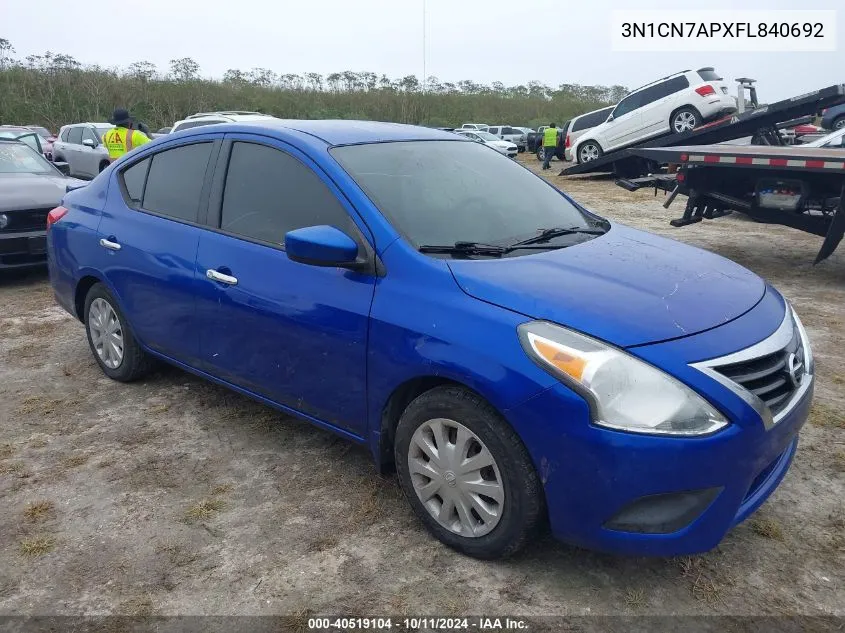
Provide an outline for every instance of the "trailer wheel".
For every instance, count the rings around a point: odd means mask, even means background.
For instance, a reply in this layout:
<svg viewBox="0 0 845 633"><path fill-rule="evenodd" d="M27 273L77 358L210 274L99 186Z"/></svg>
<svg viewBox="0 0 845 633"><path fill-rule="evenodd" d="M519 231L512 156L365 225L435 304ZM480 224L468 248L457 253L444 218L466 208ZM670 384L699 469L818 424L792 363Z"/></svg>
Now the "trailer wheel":
<svg viewBox="0 0 845 633"><path fill-rule="evenodd" d="M696 109L692 107L683 107L674 112L671 117L670 122L672 131L678 134L693 130L700 125L702 118Z"/></svg>
<svg viewBox="0 0 845 633"><path fill-rule="evenodd" d="M579 163L584 163L596 160L602 156L603 152L602 147L595 141L589 140L579 145L577 158Z"/></svg>

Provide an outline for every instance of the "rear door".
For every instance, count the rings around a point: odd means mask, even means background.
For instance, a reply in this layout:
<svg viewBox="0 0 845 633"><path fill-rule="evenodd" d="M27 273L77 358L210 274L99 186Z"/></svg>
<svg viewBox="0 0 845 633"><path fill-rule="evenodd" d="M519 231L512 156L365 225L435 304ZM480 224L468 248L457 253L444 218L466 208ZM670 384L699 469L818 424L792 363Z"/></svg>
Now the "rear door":
<svg viewBox="0 0 845 633"><path fill-rule="evenodd" d="M221 141L215 134L189 138L190 142L173 144L133 161L114 176L98 231L104 272L140 342L157 352L182 363L195 366L198 360L198 335L195 323L195 261L214 163Z"/></svg>
<svg viewBox="0 0 845 633"><path fill-rule="evenodd" d="M209 229L201 236L197 260L197 321L203 366L209 373L285 406L362 436L366 418L366 360L368 321L376 280L373 275L336 268L310 266L290 261L284 251L284 236L288 231L314 225L332 225L347 233L369 252L371 240L366 226L330 179L301 152L275 139L247 134L229 134L221 155L209 206Z"/></svg>
<svg viewBox="0 0 845 633"><path fill-rule="evenodd" d="M99 165L101 157L101 153L98 149L101 143L96 134L93 128L85 126L82 130L81 144L77 147L78 157L78 167L81 174L91 178L95 177L99 172ZM86 142L93 143L93 146L84 145Z"/></svg>
<svg viewBox="0 0 845 633"><path fill-rule="evenodd" d="M642 117L642 130L636 135L637 140L643 139L670 131L670 117L676 105L680 105L678 98L681 92L689 88L689 82L685 76L681 75L661 82L644 90L643 103L641 107Z"/></svg>

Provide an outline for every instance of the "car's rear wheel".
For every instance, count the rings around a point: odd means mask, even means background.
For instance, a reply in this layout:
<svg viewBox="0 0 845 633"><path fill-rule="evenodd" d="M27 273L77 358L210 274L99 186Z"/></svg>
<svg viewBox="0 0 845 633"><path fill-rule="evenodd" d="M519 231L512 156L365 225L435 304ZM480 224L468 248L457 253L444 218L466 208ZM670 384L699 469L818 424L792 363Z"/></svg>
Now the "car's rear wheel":
<svg viewBox="0 0 845 633"><path fill-rule="evenodd" d="M842 129L845 125L845 114L835 119L831 128L835 131Z"/></svg>
<svg viewBox="0 0 845 633"><path fill-rule="evenodd" d="M591 140L583 142L578 149L578 163L584 163L596 160L601 157L603 152L601 146L596 142Z"/></svg>
<svg viewBox="0 0 845 633"><path fill-rule="evenodd" d="M138 343L126 319L116 301L104 284L98 282L89 291L85 299L84 317L88 341L93 355L103 372L112 379L123 382L129 382L137 379L148 373L155 363L143 350Z"/></svg>
<svg viewBox="0 0 845 633"><path fill-rule="evenodd" d="M701 116L695 108L685 107L674 112L671 118L671 128L674 133L679 134L693 130L701 124Z"/></svg>
<svg viewBox="0 0 845 633"><path fill-rule="evenodd" d="M463 553L477 558L492 559L511 555L520 549L536 529L543 513L542 489L534 467L522 442L507 422L487 403L473 392L457 386L435 388L414 400L403 413L397 427L394 449L400 484L409 503L430 532L445 544Z"/></svg>

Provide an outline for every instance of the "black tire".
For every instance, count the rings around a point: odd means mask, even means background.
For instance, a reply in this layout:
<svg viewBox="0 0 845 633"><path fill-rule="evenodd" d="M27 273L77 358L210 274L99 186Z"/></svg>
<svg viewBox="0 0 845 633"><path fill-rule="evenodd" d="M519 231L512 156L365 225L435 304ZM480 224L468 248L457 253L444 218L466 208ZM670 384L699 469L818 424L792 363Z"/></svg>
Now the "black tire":
<svg viewBox="0 0 845 633"><path fill-rule="evenodd" d="M538 146L536 150L536 154L538 161L543 162L545 158L544 153L545 155L545 148L541 146Z"/></svg>
<svg viewBox="0 0 845 633"><path fill-rule="evenodd" d="M592 160L597 160L602 157L603 151L598 142L591 140L587 140L579 145L578 148L577 156L574 157L577 163L589 162ZM594 158L583 160L583 154L584 150L590 147L595 148L595 152L596 154Z"/></svg>
<svg viewBox="0 0 845 633"><path fill-rule="evenodd" d="M842 115L833 120L831 127L832 130L835 131L842 129L845 125L845 115Z"/></svg>
<svg viewBox="0 0 845 633"><path fill-rule="evenodd" d="M497 559L513 555L535 534L545 514L545 506L541 483L523 443L508 423L482 398L467 389L455 386L443 386L431 390L414 399L403 413L397 427L394 448L394 455L400 484L407 500L430 532L446 545L466 555L481 559ZM438 418L444 418L458 422L474 433L486 446L494 458L501 477L504 494L504 509L498 522L492 530L483 536L473 537L462 536L444 527L430 514L414 490L408 463L408 457L412 438L417 428L426 422Z"/></svg>
<svg viewBox="0 0 845 633"><path fill-rule="evenodd" d="M678 134L686 132L699 127L702 123L702 116L694 107L686 106L679 109L673 112L670 118L670 128L673 133ZM687 129L677 129L681 124L679 120L682 118L686 120L686 126L691 123L692 127Z"/></svg>
<svg viewBox="0 0 845 633"><path fill-rule="evenodd" d="M106 376L114 380L122 382L130 382L138 379L149 373L155 365L155 361L143 351L135 338L127 319L121 310L117 302L104 284L96 283L91 288L86 296L84 311L84 320L88 342L93 356ZM107 366L96 351L92 336L90 323L91 305L96 299L102 299L109 305L116 315L119 322L123 340L123 356L120 364L113 368Z"/></svg>

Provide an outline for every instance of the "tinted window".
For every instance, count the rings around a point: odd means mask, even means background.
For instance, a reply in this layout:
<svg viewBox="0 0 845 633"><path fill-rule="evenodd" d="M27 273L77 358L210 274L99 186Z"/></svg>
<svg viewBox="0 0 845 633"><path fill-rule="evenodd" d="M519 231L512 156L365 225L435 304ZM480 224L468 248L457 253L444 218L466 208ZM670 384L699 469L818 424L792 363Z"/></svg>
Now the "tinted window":
<svg viewBox="0 0 845 633"><path fill-rule="evenodd" d="M285 233L300 228L318 225L330 225L349 232L351 219L336 197L312 170L293 157L276 149L254 143L236 142L233 146L228 169L221 214L221 229L250 238L279 245L284 244Z"/></svg>
<svg viewBox="0 0 845 633"><path fill-rule="evenodd" d="M74 127L70 129L67 139L67 142L74 144L81 144L82 134L82 127Z"/></svg>
<svg viewBox="0 0 845 633"><path fill-rule="evenodd" d="M595 112L586 114L578 118L572 127L572 131L574 132L594 127L606 121L612 108L607 108Z"/></svg>
<svg viewBox="0 0 845 633"><path fill-rule="evenodd" d="M698 71L697 71L702 80L707 81L721 81L722 77L717 74L716 72L711 69L703 69Z"/></svg>
<svg viewBox="0 0 845 633"><path fill-rule="evenodd" d="M151 159L147 158L142 161L131 166L123 172L123 180L127 194L134 205L140 205L143 195L143 191L146 178Z"/></svg>
<svg viewBox="0 0 845 633"><path fill-rule="evenodd" d="M642 92L637 92L623 99L616 107L613 112L614 119L620 116L635 110L641 106Z"/></svg>
<svg viewBox="0 0 845 633"><path fill-rule="evenodd" d="M143 208L158 213L181 220L196 222L201 192L213 143L198 143L167 150L153 155L143 196Z"/></svg>
<svg viewBox="0 0 845 633"><path fill-rule="evenodd" d="M499 134L499 128L497 127L490 127L488 131L493 134Z"/></svg>
<svg viewBox="0 0 845 633"><path fill-rule="evenodd" d="M68 128L64 128L60 133L60 139L65 142L67 142L69 134L70 129Z"/></svg>
<svg viewBox="0 0 845 633"><path fill-rule="evenodd" d="M665 95L673 94L683 90L689 87L689 82L685 76L682 75L665 81L664 88Z"/></svg>
<svg viewBox="0 0 845 633"><path fill-rule="evenodd" d="M502 134L510 135L519 133L518 131L514 129L509 127L505 127L502 131Z"/></svg>

